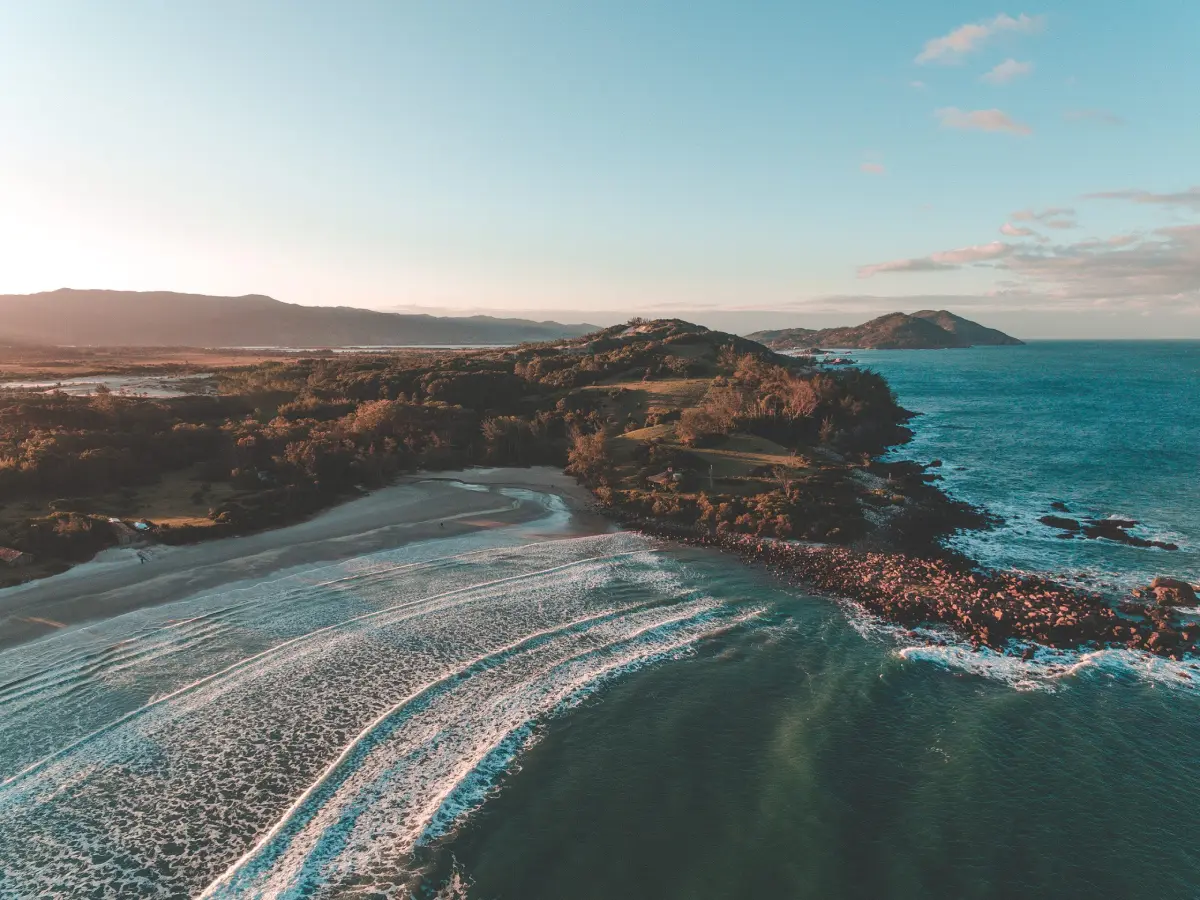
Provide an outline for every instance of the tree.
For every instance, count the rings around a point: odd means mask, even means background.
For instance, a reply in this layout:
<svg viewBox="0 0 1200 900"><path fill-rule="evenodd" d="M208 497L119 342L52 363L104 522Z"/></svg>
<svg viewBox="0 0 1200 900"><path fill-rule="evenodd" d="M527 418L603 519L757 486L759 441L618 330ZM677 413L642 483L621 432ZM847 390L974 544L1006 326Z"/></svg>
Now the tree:
<svg viewBox="0 0 1200 900"><path fill-rule="evenodd" d="M612 468L612 463L608 453L607 438L604 431L589 433L576 429L572 433L570 446L568 452L568 465L566 471L580 479L583 483L591 487L607 483L609 474Z"/></svg>

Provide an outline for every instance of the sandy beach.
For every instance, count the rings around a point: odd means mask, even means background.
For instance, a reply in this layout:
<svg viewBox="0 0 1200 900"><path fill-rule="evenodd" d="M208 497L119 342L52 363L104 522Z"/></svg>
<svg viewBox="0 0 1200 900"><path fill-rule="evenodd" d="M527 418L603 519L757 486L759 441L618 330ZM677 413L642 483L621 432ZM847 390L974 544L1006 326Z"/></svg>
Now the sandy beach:
<svg viewBox="0 0 1200 900"><path fill-rule="evenodd" d="M601 517L588 513L589 494L561 471L544 467L424 473L329 509L306 521L278 529L180 547L155 546L143 551L144 564L134 549L112 549L64 573L0 591L0 648L11 646L73 624L115 616L134 609L170 601L231 582L260 577L303 564L343 559L404 545L411 542L532 521L545 514L543 505L502 494L502 488L519 488L559 496L574 513L572 527L581 533L602 531L609 527ZM485 489L464 489L463 484L478 485Z"/></svg>

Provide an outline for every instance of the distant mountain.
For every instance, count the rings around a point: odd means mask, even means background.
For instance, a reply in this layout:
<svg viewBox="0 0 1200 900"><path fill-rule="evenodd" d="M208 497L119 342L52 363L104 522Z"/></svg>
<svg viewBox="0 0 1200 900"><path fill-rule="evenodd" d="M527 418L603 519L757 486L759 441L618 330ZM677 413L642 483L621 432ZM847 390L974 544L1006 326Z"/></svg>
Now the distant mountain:
<svg viewBox="0 0 1200 900"><path fill-rule="evenodd" d="M960 348L979 345L1020 345L1020 340L946 311L923 310L910 315L899 312L884 315L857 326L818 330L801 328L761 331L746 336L776 350L802 349L814 347L869 349L931 349Z"/></svg>
<svg viewBox="0 0 1200 900"><path fill-rule="evenodd" d="M285 303L263 295L226 297L166 292L139 292L64 289L29 295L0 295L0 326L6 339L52 345L237 347L242 346L321 347L376 345L465 344L507 344L562 339L598 330L597 326L477 316L443 317L398 314L348 307L311 307Z"/></svg>

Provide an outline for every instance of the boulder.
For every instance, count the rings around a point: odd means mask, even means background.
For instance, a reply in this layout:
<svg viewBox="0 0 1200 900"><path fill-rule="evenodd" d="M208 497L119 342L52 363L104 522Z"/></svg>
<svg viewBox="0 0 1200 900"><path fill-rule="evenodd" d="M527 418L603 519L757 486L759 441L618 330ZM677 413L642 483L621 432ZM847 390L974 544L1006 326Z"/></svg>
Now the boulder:
<svg viewBox="0 0 1200 900"><path fill-rule="evenodd" d="M1168 629L1163 629L1158 631L1153 632L1146 641L1146 647L1153 650L1160 651L1171 648L1177 645L1180 637L1178 632Z"/></svg>
<svg viewBox="0 0 1200 900"><path fill-rule="evenodd" d="M1198 602L1195 590L1189 583L1178 579L1167 577L1155 577L1150 586L1150 591L1160 605L1196 606Z"/></svg>

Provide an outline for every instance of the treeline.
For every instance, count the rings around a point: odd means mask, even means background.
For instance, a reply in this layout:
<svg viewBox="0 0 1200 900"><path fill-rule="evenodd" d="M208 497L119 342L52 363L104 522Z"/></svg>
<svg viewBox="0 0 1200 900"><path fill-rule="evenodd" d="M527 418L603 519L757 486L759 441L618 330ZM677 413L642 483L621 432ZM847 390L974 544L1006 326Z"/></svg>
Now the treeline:
<svg viewBox="0 0 1200 900"><path fill-rule="evenodd" d="M20 395L0 402L0 495L7 500L26 497L66 496L104 492L151 482L161 473L220 458L224 449L230 445L232 429L252 411L243 397L187 397L169 400L150 400L106 394L83 398L56 393L47 395Z"/></svg>
<svg viewBox="0 0 1200 900"><path fill-rule="evenodd" d="M733 363L730 376L717 376L699 408L683 411L675 433L684 443L701 446L720 436L741 432L760 436L787 446L822 443L850 452L874 453L909 436L902 423L908 420L908 414L898 406L887 382L878 374L857 369L800 373L747 353Z"/></svg>

